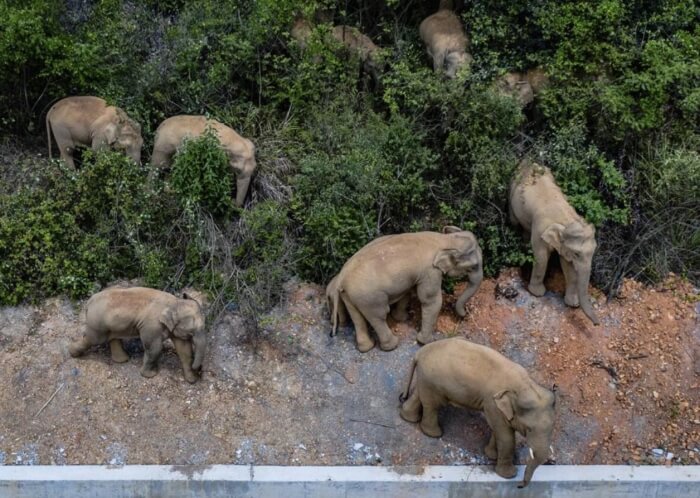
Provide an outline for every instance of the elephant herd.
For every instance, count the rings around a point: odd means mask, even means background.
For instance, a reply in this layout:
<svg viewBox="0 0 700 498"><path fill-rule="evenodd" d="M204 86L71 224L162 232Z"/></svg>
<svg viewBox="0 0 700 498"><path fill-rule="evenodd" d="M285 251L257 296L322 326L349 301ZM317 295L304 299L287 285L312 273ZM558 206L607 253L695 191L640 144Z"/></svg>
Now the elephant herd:
<svg viewBox="0 0 700 498"><path fill-rule="evenodd" d="M415 295L421 306L421 324L415 340L423 346L415 355L401 399L400 417L409 422L420 422L420 428L427 436L441 437L436 410L448 404L482 411L493 432L484 453L496 462L495 471L504 478L514 478L515 431L525 436L530 447L523 487L531 480L534 470L552 456L551 438L555 409L555 394L534 382L522 367L493 350L458 337L433 342L438 315L442 307L442 276L468 280L465 289L458 298L454 309L461 318L466 314L465 304L477 291L483 278L483 254L474 233L449 225L441 231L385 235L370 242L348 259L326 288L332 335L352 320L358 351L365 353L375 347L375 336L384 352L397 348L399 341L386 322L389 314L397 321L406 320L409 301ZM109 342L113 361L128 361L120 339L140 336L145 350L141 375L154 377L165 338L172 339L187 382L196 382L206 351L205 315L201 304L186 293L181 297L149 288L108 288L92 296L85 305L85 331L82 338L69 346L70 355L77 358L94 345ZM535 297L545 294L543 281L548 259L555 250L559 255L566 282L565 304L580 308L594 325L599 323L587 291L592 259L596 246L595 229L574 211L547 168L526 159L520 163L510 184L509 205L511 223L521 226L529 237L535 261L528 289ZM139 125L121 110L96 97L70 97L57 102L47 113L46 123L50 154L52 133L64 162L74 167L73 154L77 146L120 149L138 164L143 143ZM184 138L200 136L208 127L215 131L237 177L236 205L242 206L256 167L254 144L222 123L203 116L180 116L166 118L156 130L151 162L154 171L168 167ZM453 78L459 69L471 62L467 39L458 16L446 7L422 21L419 30L436 71ZM330 36L358 54L366 70L374 75L380 66L379 48L355 27L334 26ZM497 84L526 105L547 78L538 68L524 73L510 73ZM300 17L291 29L291 36L298 41L302 49L314 30L310 23Z"/></svg>

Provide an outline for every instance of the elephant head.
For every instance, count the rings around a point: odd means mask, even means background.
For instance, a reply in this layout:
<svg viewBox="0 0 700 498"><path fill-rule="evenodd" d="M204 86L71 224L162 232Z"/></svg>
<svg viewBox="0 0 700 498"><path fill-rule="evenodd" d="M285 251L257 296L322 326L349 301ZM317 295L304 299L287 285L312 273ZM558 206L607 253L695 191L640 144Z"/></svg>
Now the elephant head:
<svg viewBox="0 0 700 498"><path fill-rule="evenodd" d="M455 309L458 315L462 317L466 315L465 306L466 302L473 296L478 289L483 278L482 255L480 247L473 233L453 226L447 226L443 228L443 232L449 241L446 248L439 251L434 257L433 266L440 269L444 274L453 277L462 277L466 275L469 283L455 304Z"/></svg>
<svg viewBox="0 0 700 498"><path fill-rule="evenodd" d="M514 97L523 108L534 101L534 91L526 76L518 72L509 72L496 81L496 87L501 94Z"/></svg>
<svg viewBox="0 0 700 498"><path fill-rule="evenodd" d="M527 440L529 454L523 481L518 487L525 487L531 481L533 474L537 467L551 459L553 455L551 440L555 411L555 394L530 381L526 385L519 389L501 391L494 396L496 406L512 428L524 435Z"/></svg>
<svg viewBox="0 0 700 498"><path fill-rule="evenodd" d="M592 307L588 293L588 285L591 271L592 259L597 246L595 238L595 229L592 225L581 220L577 220L565 226L561 224L554 223L545 229L541 236L544 241L558 252L561 257L573 265L576 275L577 292L580 305L585 314L596 326L600 323Z"/></svg>
<svg viewBox="0 0 700 498"><path fill-rule="evenodd" d="M192 364L192 369L197 370L201 368L206 350L205 319L200 304L195 300L184 294L182 299L178 299L175 304L164 309L161 314L160 319L161 323L168 329L172 337L186 341L191 341L194 347L194 358Z"/></svg>
<svg viewBox="0 0 700 498"><path fill-rule="evenodd" d="M445 73L448 78L454 78L461 67L467 65L471 64L473 60L472 55L466 52L457 51L453 51L448 53L445 57L445 61L446 69Z"/></svg>
<svg viewBox="0 0 700 498"><path fill-rule="evenodd" d="M100 142L124 153L139 165L141 161L141 151L143 144L140 125L128 117L122 110L117 108L115 116L105 123L100 123L94 133L94 141Z"/></svg>

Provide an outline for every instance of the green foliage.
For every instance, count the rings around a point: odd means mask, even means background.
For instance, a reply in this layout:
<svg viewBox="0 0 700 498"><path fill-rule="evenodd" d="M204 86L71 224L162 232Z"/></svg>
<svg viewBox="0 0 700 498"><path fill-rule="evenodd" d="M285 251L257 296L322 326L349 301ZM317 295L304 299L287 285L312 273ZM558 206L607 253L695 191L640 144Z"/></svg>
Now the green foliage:
<svg viewBox="0 0 700 498"><path fill-rule="evenodd" d="M176 155L172 165L171 182L173 188L184 206L192 204L202 207L216 217L227 217L233 210L232 192L233 176L226 153L222 148L215 131L208 127L201 136L193 139L185 139L184 144Z"/></svg>

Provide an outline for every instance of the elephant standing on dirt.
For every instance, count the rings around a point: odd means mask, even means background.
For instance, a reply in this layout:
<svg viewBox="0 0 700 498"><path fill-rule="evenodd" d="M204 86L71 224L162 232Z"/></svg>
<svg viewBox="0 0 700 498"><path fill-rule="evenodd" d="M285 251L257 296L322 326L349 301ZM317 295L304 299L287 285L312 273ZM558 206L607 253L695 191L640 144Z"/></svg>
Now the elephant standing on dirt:
<svg viewBox="0 0 700 498"><path fill-rule="evenodd" d="M108 106L105 100L97 97L87 96L77 96L62 99L52 106L46 115L46 124L49 158L52 158L52 132L58 146L60 155L66 164L74 168L74 152L77 146L90 147L94 150L110 147L116 150L122 151L136 163L140 165L141 155L141 150L143 143L140 126L130 118L126 114L122 109L114 106Z"/></svg>
<svg viewBox="0 0 700 498"><path fill-rule="evenodd" d="M469 284L456 303L456 312L461 316L465 315L465 303L477 290L483 278L481 250L475 237L471 232L454 227L444 227L443 233L431 232L407 233L382 237L366 245L351 257L332 281L327 292L330 304L334 335L338 320L346 309L355 326L357 346L361 352L368 352L375 344L368 331L367 322L373 327L379 339L381 350L389 351L398 346L398 339L387 325L386 319L392 305L398 305L392 315L399 320L407 319L406 309L411 292L414 288L421 303L422 324L416 340L423 345L433 340L433 333L442 304L441 284L443 275L454 277L468 276Z"/></svg>
<svg viewBox="0 0 700 498"><path fill-rule="evenodd" d="M435 13L423 20L419 27L420 36L426 45L428 54L432 59L435 73L444 71L447 78L454 78L457 72L462 66L470 64L473 59L467 50L469 42L459 18L451 9L442 8Z"/></svg>
<svg viewBox="0 0 700 498"><path fill-rule="evenodd" d="M145 377L154 377L157 373L157 363L162 350L164 338L171 338L181 362L185 379L192 384L198 380L195 372L200 370L206 349L205 320L199 303L186 295L181 299L168 293L153 289L140 287L131 288L110 288L93 295L86 304L86 329L82 339L69 345L69 352L72 357L79 357L91 347L109 341L113 361L120 363L128 361L128 356L124 350L121 342L122 338L141 337L145 351L141 374Z"/></svg>
<svg viewBox="0 0 700 498"><path fill-rule="evenodd" d="M593 255L596 249L595 228L576 213L556 183L549 168L527 161L522 161L510 186L510 218L512 223L521 226L529 233L535 261L528 289L533 295L540 297L546 292L543 282L549 258L553 250L558 251L566 283L565 302L568 306L580 307L593 324L598 325L599 320L594 311L588 293L588 287Z"/></svg>
<svg viewBox="0 0 700 498"><path fill-rule="evenodd" d="M157 128L151 160L151 165L156 168L165 168L170 166L173 157L185 138L201 136L209 125L217 135L223 149L228 156L230 165L236 174L236 197L235 202L238 207L243 206L250 184L252 176L256 168L255 147L251 141L241 136L229 127L218 121L201 116L187 115L179 115L164 120Z"/></svg>
<svg viewBox="0 0 700 498"><path fill-rule="evenodd" d="M511 361L493 349L470 342L462 338L450 338L434 342L421 348L414 357L406 387L401 396L402 404L400 415L405 421L420 422L421 431L432 437L439 437L443 434L438 422L438 409L449 404L483 412L492 433L485 452L488 457L497 461L495 469L498 475L505 478L514 478L517 472L513 464L516 431L526 437L530 450L523 483L518 487L524 487L529 483L536 468L552 457L551 438L555 414L555 398L552 392L541 387L531 379L523 367ZM414 388L409 397L410 387L415 376Z"/></svg>

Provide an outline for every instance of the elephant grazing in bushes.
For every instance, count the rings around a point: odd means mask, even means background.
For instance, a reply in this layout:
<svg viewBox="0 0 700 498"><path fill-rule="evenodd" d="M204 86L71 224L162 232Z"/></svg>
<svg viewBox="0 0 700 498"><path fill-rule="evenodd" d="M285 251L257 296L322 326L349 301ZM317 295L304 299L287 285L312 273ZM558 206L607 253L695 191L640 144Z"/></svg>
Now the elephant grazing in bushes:
<svg viewBox="0 0 700 498"><path fill-rule="evenodd" d="M454 78L459 68L472 62L472 57L467 50L469 42L459 18L452 10L442 8L422 21L419 27L421 39L425 42L428 54L432 58L435 73L444 71L447 77Z"/></svg>
<svg viewBox="0 0 700 498"><path fill-rule="evenodd" d="M499 92L505 95L509 95L515 97L521 106L524 107L532 103L538 95L549 83L549 79L545 72L540 68L533 68L524 73L516 72L510 72L497 79L494 85Z"/></svg>
<svg viewBox="0 0 700 498"><path fill-rule="evenodd" d="M161 353L164 339L171 338L181 362L185 379L192 384L197 378L195 372L201 369L206 349L205 318L199 303L186 294L180 299L168 293L153 289L140 287L131 288L110 288L93 295L86 304L86 330L82 339L71 344L68 349L72 357L77 357L86 352L90 347L109 341L113 361L120 363L128 361L128 356L124 350L120 339L140 336L145 350L141 374L145 377L154 377L157 372L157 363Z"/></svg>
<svg viewBox="0 0 700 498"><path fill-rule="evenodd" d="M252 176L256 168L255 149L253 142L241 136L229 127L218 121L201 116L187 115L181 115L168 118L161 123L156 131L153 150L151 158L151 165L156 168L165 168L170 166L172 158L186 137L199 137L209 126L214 130L229 160L230 165L236 174L236 197L235 202L238 207L242 206L248 191Z"/></svg>
<svg viewBox="0 0 700 498"><path fill-rule="evenodd" d="M549 169L534 163L522 161L511 184L510 191L510 217L513 224L519 225L529 232L535 261L528 289L534 296L544 296L545 290L543 282L550 254L554 250L558 252L566 282L565 304L574 307L579 306L594 325L599 325L599 320L594 311L588 293L588 287L593 255L596 249L595 228L576 213L556 183Z"/></svg>
<svg viewBox="0 0 700 498"><path fill-rule="evenodd" d="M536 468L552 457L551 438L555 413L555 398L552 392L541 387L531 379L523 367L511 361L493 349L470 342L462 338L450 338L437 341L422 348L415 355L406 387L400 398L403 403L400 412L402 419L411 422L420 422L420 428L428 436L439 437L443 434L438 422L438 409L448 404L484 412L485 419L493 432L484 451L488 457L497 461L495 470L502 478L513 478L517 472L513 464L516 431L525 436L530 447L528 461L523 482L519 487L524 487L529 483ZM414 376L415 382L413 392L408 396Z"/></svg>
<svg viewBox="0 0 700 498"><path fill-rule="evenodd" d="M424 344L433 341L433 333L442 304L441 284L443 275L454 277L468 276L469 284L456 303L456 311L461 316L465 315L465 302L476 292L483 278L481 250L475 237L471 232L454 227L444 227L443 233L431 232L407 233L382 237L366 245L350 258L329 286L328 293L334 330L343 307L355 324L357 347L362 353L374 348L374 342L369 336L367 321L373 327L379 339L381 349L388 351L398 346L398 339L389 328L386 321L391 305L398 305L393 316L398 319L406 319L406 305L414 287L421 303L422 319L421 329L417 337L418 342Z"/></svg>
<svg viewBox="0 0 700 498"><path fill-rule="evenodd" d="M97 97L87 96L77 96L62 99L52 106L46 115L46 124L49 158L52 156L52 132L58 146L61 158L71 167L75 167L73 154L77 146L90 147L97 150L109 147L123 152L139 165L141 158L141 150L143 143L140 126L130 118L126 114L122 109L114 106L108 106L105 100Z"/></svg>

